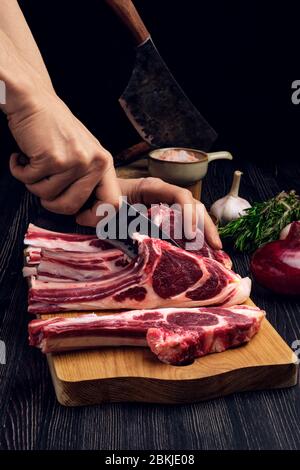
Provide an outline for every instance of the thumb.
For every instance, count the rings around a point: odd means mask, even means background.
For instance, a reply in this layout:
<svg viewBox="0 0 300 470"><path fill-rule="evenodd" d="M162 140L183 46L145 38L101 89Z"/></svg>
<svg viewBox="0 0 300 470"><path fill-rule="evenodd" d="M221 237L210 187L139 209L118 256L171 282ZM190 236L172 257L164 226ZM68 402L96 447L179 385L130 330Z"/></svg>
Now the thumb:
<svg viewBox="0 0 300 470"><path fill-rule="evenodd" d="M77 213L76 220L77 224L84 226L92 227L96 227L96 226L100 219L96 214L97 208L97 207L102 203L98 201L94 203L92 207L83 211L78 214Z"/></svg>

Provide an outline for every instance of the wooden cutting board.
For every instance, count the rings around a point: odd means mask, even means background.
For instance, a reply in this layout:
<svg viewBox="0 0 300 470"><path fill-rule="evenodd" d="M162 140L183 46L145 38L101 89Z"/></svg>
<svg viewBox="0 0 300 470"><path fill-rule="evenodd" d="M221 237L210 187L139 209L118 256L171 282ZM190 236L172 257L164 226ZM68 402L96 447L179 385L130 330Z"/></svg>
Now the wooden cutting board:
<svg viewBox="0 0 300 470"><path fill-rule="evenodd" d="M290 387L297 383L298 366L295 362L297 358L292 351L266 319L264 319L259 333L246 345L217 354L212 354L195 360L191 366L174 366L163 364L146 348L123 347L113 348L102 348L97 350L72 352L47 355L49 365L58 401L64 406L73 406L97 404L105 402L143 402L175 404L180 403L190 403L227 395L236 392L265 389ZM61 316L74 316L77 314L66 314ZM254 305L249 299L248 304ZM50 314L42 317L49 318Z"/></svg>
<svg viewBox="0 0 300 470"><path fill-rule="evenodd" d="M73 352L47 355L49 365L58 401L64 406L75 406L97 404L105 402L143 402L175 404L180 403L190 403L226 395L231 393L252 390L289 387L296 384L298 368L295 355L267 320L263 319L260 332L246 345L217 354L212 354L196 360L191 366L172 366L161 363L147 348L120 347L116 348L103 348L98 350ZM141 177L148 176L146 160L142 160L118 169L118 176L125 178ZM190 188L195 198L200 198L201 190L201 181ZM78 313L58 314L62 316L78 316ZM42 318L48 318L54 315L43 315ZM253 305L250 299L247 304ZM105 314L112 312L101 312Z"/></svg>

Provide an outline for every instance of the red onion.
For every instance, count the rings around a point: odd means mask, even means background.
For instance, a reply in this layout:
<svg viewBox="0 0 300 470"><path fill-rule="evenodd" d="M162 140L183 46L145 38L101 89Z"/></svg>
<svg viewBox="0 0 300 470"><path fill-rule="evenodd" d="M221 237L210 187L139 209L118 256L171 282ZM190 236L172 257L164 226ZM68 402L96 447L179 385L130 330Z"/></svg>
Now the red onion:
<svg viewBox="0 0 300 470"><path fill-rule="evenodd" d="M274 292L281 294L294 295L300 295L300 221L291 223L286 238L265 244L256 251L253 256L251 262L251 270L256 280L263 286L268 288Z"/></svg>

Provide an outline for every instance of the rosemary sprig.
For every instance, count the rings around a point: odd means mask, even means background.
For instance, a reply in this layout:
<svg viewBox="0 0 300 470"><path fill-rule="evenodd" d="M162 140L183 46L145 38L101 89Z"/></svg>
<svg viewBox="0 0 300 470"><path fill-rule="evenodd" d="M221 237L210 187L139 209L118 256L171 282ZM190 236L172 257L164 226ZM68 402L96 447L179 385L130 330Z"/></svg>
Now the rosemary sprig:
<svg viewBox="0 0 300 470"><path fill-rule="evenodd" d="M246 214L238 219L230 222L223 227L219 227L219 232L222 237L226 238L231 237L234 241L234 246L241 251L250 252L254 251L262 244L278 239L281 231L284 227L293 221L300 220L300 199L294 190L287 192L282 192L273 198L265 202L260 202L254 203L252 207L245 210Z"/></svg>

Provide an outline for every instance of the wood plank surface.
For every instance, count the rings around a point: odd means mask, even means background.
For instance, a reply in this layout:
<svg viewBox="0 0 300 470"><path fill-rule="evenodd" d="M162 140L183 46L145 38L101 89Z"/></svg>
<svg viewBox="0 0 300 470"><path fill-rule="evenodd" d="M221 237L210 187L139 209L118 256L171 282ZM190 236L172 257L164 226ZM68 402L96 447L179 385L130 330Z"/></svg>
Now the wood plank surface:
<svg viewBox="0 0 300 470"><path fill-rule="evenodd" d="M36 198L25 192L24 187L10 176L7 170L0 175L0 340L6 342L6 364L0 364L0 448L12 450L48 450L101 450L191 450L224 449L228 450L246 449L261 450L265 449L296 450L300 448L300 385L286 389L238 393L225 397L193 404L171 405L132 403L110 403L87 407L63 407L57 402L46 359L37 349L28 347L27 324L30 318L27 313L27 284L22 280L21 269L23 262L23 238L28 222L41 223L47 221L50 227L66 231L83 231L74 224L73 218L54 216L41 208ZM208 208L214 200L223 196L229 188L234 168L244 172L241 188L241 196L253 202L271 197L284 189L295 189L300 192L300 164L291 165L285 160L282 166L265 167L246 162L212 162L203 186L202 199ZM254 282L252 293L253 301L268 312L268 320L289 345L300 338L300 299L277 296L262 289ZM247 255L238 253L226 245L226 249L232 256L236 271L244 276L249 274L249 259Z"/></svg>

